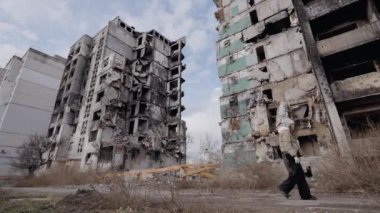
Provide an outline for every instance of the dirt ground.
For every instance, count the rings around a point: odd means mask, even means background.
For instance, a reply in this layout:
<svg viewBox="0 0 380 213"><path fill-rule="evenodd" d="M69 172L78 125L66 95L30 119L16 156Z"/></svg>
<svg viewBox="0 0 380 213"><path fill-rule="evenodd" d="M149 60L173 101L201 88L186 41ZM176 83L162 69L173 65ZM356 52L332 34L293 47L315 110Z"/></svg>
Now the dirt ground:
<svg viewBox="0 0 380 213"><path fill-rule="evenodd" d="M100 202L102 191L100 186L95 192L87 187L78 191L78 187L43 187L25 188L3 187L2 189L8 198L0 200L0 212L124 212L128 213L133 212L235 212L380 212L380 196L366 196L362 194L337 194L313 192L319 199L307 201L300 200L296 189L293 191L290 199L286 199L275 191L243 190L207 190L189 189L179 190L173 193L172 191L160 191L159 195L155 192L150 192L150 189L143 189L135 194L145 200L147 195L155 200L154 204L149 204L138 209L126 208L116 208L111 204L111 200ZM172 202L165 198L175 198Z"/></svg>

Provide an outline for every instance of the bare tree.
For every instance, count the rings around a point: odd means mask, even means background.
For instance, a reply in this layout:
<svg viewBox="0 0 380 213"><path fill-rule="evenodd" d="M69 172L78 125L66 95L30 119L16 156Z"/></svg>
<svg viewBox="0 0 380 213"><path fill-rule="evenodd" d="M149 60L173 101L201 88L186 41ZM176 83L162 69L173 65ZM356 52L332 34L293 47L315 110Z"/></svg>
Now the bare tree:
<svg viewBox="0 0 380 213"><path fill-rule="evenodd" d="M202 163L219 163L221 160L221 150L219 149L220 143L219 141L213 139L210 135L206 134L205 136L200 138L200 146L199 161Z"/></svg>
<svg viewBox="0 0 380 213"><path fill-rule="evenodd" d="M18 158L17 156L16 160L11 163L11 166L17 169L23 170L27 170L29 176L33 176L35 171L42 166L48 163L50 159L45 159L43 158L44 154L45 153L51 148L51 144L52 144L48 137L36 135L32 136L30 136L29 141L24 144L17 150Z"/></svg>

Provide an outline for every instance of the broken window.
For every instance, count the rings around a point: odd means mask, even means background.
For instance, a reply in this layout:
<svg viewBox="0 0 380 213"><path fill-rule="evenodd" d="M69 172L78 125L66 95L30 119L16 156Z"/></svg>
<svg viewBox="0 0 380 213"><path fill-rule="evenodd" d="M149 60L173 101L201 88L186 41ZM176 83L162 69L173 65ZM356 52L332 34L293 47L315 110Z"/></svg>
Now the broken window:
<svg viewBox="0 0 380 213"><path fill-rule="evenodd" d="M238 81L236 76L231 76L230 79L230 83L233 84L237 84Z"/></svg>
<svg viewBox="0 0 380 213"><path fill-rule="evenodd" d="M145 119L139 119L138 122L138 131L141 133L144 131L148 129L148 121Z"/></svg>
<svg viewBox="0 0 380 213"><path fill-rule="evenodd" d="M63 104L66 104L68 99L66 96L63 100Z"/></svg>
<svg viewBox="0 0 380 213"><path fill-rule="evenodd" d="M142 36L138 38L138 46L142 45L143 41L143 37Z"/></svg>
<svg viewBox="0 0 380 213"><path fill-rule="evenodd" d="M104 91L101 92L97 94L96 102L102 101L101 100L104 96Z"/></svg>
<svg viewBox="0 0 380 213"><path fill-rule="evenodd" d="M254 24L258 23L258 18L256 10L254 10L250 12L250 19L252 24Z"/></svg>
<svg viewBox="0 0 380 213"><path fill-rule="evenodd" d="M378 40L353 48L322 58L322 60L326 73L326 75L330 83L335 81L342 80L353 77L377 71L375 63L378 58L378 53L377 53L380 48L380 40Z"/></svg>
<svg viewBox="0 0 380 213"><path fill-rule="evenodd" d="M101 112L101 110L99 110L93 113L93 121L95 121L100 120Z"/></svg>
<svg viewBox="0 0 380 213"><path fill-rule="evenodd" d="M89 137L89 142L92 142L96 140L98 132L98 130L93 130L95 131L91 131Z"/></svg>
<svg viewBox="0 0 380 213"><path fill-rule="evenodd" d="M266 89L268 90L264 90L263 93L263 94L267 96L268 99L273 100L272 90L270 89Z"/></svg>
<svg viewBox="0 0 380 213"><path fill-rule="evenodd" d="M318 139L316 135L307 135L309 136L304 136L298 137L299 144L301 149L303 153L306 157L319 155L320 147L319 149Z"/></svg>
<svg viewBox="0 0 380 213"><path fill-rule="evenodd" d="M60 119L62 119L64 115L64 114L63 110L61 113L60 111L59 118Z"/></svg>
<svg viewBox="0 0 380 213"><path fill-rule="evenodd" d="M147 110L147 104L143 103L140 103L139 110L139 114L145 114Z"/></svg>
<svg viewBox="0 0 380 213"><path fill-rule="evenodd" d="M133 91L132 96L132 100L137 100L138 96L138 91Z"/></svg>
<svg viewBox="0 0 380 213"><path fill-rule="evenodd" d="M351 138L355 139L362 138L376 137L380 137L380 133L378 131L380 128L380 110L377 110L373 111L359 113L346 115L344 116L349 130L350 132Z"/></svg>
<svg viewBox="0 0 380 213"><path fill-rule="evenodd" d="M125 28L126 26L127 25L123 22L120 22L119 24L121 28Z"/></svg>
<svg viewBox="0 0 380 213"><path fill-rule="evenodd" d="M232 112L236 112L238 109L238 99L236 95L232 95L234 96L230 97L229 101L229 105L230 109Z"/></svg>
<svg viewBox="0 0 380 213"><path fill-rule="evenodd" d="M54 131L54 126L52 129L51 127L48 131L48 137L51 137L53 135Z"/></svg>
<svg viewBox="0 0 380 213"><path fill-rule="evenodd" d="M230 64L234 63L235 61L235 59L233 55L230 55L227 59L227 63Z"/></svg>
<svg viewBox="0 0 380 213"><path fill-rule="evenodd" d="M100 148L99 153L99 161L102 162L111 162L113 157L113 146L108 146L110 147L104 147Z"/></svg>
<svg viewBox="0 0 380 213"><path fill-rule="evenodd" d="M170 99L175 102L176 100L177 102L179 98L178 97L178 92L174 92L170 94Z"/></svg>
<svg viewBox="0 0 380 213"><path fill-rule="evenodd" d="M143 88L142 91L142 99L145 100L149 100L149 97L151 90L150 90L147 88Z"/></svg>
<svg viewBox="0 0 380 213"><path fill-rule="evenodd" d="M137 58L141 58L141 55L142 49L138 49L137 52Z"/></svg>
<svg viewBox="0 0 380 213"><path fill-rule="evenodd" d="M134 121L130 121L129 123L129 127L128 134L134 134Z"/></svg>
<svg viewBox="0 0 380 213"><path fill-rule="evenodd" d="M176 79L175 81L171 81L169 84L169 90L172 91L178 88L178 82Z"/></svg>
<svg viewBox="0 0 380 213"><path fill-rule="evenodd" d="M108 57L104 59L103 60L102 65L103 63L103 68L107 67L109 63L109 58Z"/></svg>
<svg viewBox="0 0 380 213"><path fill-rule="evenodd" d="M226 47L230 46L231 43L229 39L225 40L223 43L224 47Z"/></svg>
<svg viewBox="0 0 380 213"><path fill-rule="evenodd" d="M105 74L101 76L100 79L99 84L101 84L105 82L107 75Z"/></svg>
<svg viewBox="0 0 380 213"><path fill-rule="evenodd" d="M357 28L358 26L357 24L361 22L367 22L367 0L360 0L356 2L340 8L339 9L311 21L310 23L314 36L316 40L321 40L329 38L352 30Z"/></svg>
<svg viewBox="0 0 380 213"><path fill-rule="evenodd" d="M180 67L178 66L170 70L170 76L173 77L179 74Z"/></svg>
<svg viewBox="0 0 380 213"><path fill-rule="evenodd" d="M270 35L272 35L283 32L284 30L289 28L291 26L291 22L289 16L286 16L280 20L273 23L268 23L265 27L266 33Z"/></svg>
<svg viewBox="0 0 380 213"><path fill-rule="evenodd" d="M260 68L259 69L259 70L266 73L267 71L267 67L265 66Z"/></svg>
<svg viewBox="0 0 380 213"><path fill-rule="evenodd" d="M256 51L258 62L259 63L263 62L266 58L264 48L263 46L260 46L256 48Z"/></svg>
<svg viewBox="0 0 380 213"><path fill-rule="evenodd" d="M276 108L273 108L268 110L269 111L268 118L269 116L268 120L269 118L270 131L272 132L276 130L276 122L277 110Z"/></svg>
<svg viewBox="0 0 380 213"><path fill-rule="evenodd" d="M179 45L180 44L176 43L175 44L171 46L171 51L173 52L179 49Z"/></svg>
<svg viewBox="0 0 380 213"><path fill-rule="evenodd" d="M84 138L80 138L77 149L77 153L81 153L83 150Z"/></svg>
<svg viewBox="0 0 380 213"><path fill-rule="evenodd" d="M69 91L71 87L71 84L69 84L66 86L66 90Z"/></svg>
<svg viewBox="0 0 380 213"><path fill-rule="evenodd" d="M176 109L172 109L169 111L169 115L172 117L177 117L178 115L178 108L174 108Z"/></svg>
<svg viewBox="0 0 380 213"><path fill-rule="evenodd" d="M61 126L57 126L56 129L55 134L58 134L60 130Z"/></svg>
<svg viewBox="0 0 380 213"><path fill-rule="evenodd" d="M302 0L303 4L306 5L311 2L315 0Z"/></svg>
<svg viewBox="0 0 380 213"><path fill-rule="evenodd" d="M251 6L253 6L255 4L255 0L248 0L248 4Z"/></svg>
<svg viewBox="0 0 380 213"><path fill-rule="evenodd" d="M73 133L75 133L77 128L77 124L74 124L73 127Z"/></svg>
<svg viewBox="0 0 380 213"><path fill-rule="evenodd" d="M170 124L172 125L168 125L168 131L169 137L175 137L177 134L177 125L175 124Z"/></svg>

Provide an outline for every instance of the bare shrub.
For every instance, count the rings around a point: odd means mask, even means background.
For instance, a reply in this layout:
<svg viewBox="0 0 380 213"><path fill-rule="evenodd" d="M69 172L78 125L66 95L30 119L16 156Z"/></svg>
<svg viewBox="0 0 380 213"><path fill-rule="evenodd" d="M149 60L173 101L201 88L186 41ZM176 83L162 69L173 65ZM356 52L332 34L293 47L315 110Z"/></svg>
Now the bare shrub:
<svg viewBox="0 0 380 213"><path fill-rule="evenodd" d="M108 179L108 184L100 188L95 187L91 190L82 190L73 195L68 196L58 203L58 206L65 206L65 212L85 210L118 210L118 212L179 212L178 192L179 191L173 188L173 191L167 190L157 190L145 188L139 185L139 183L135 180L129 180L119 177Z"/></svg>
<svg viewBox="0 0 380 213"><path fill-rule="evenodd" d="M318 169L318 188L324 190L337 192L358 191L367 192L372 193L370 192L380 193L380 143L362 143L360 149L353 149L351 155L344 157L332 154L322 157Z"/></svg>
<svg viewBox="0 0 380 213"><path fill-rule="evenodd" d="M96 173L94 172L81 172L75 169L56 169L49 171L38 176L34 176L29 178L15 180L13 185L17 187L28 187L49 186L54 186L73 185L77 185L90 184L99 183L100 181Z"/></svg>
<svg viewBox="0 0 380 213"><path fill-rule="evenodd" d="M189 188L212 189L269 189L273 188L279 184L284 174L280 164L273 163L267 162L260 162L262 163L248 164L239 166L234 168L224 169L217 171L214 179L201 179L197 181L193 180L181 181L176 182L179 188Z"/></svg>

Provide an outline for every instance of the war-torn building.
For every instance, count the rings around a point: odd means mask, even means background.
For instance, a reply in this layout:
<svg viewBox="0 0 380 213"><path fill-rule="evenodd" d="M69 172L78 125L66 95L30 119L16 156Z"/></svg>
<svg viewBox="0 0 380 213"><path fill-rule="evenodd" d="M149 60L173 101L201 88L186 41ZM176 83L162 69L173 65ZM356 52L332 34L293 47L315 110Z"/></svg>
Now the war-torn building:
<svg viewBox="0 0 380 213"><path fill-rule="evenodd" d="M223 84L223 94L220 99L221 108L224 162L228 164L239 161L254 162L274 159L278 157L274 148L278 139L274 132L276 128L276 118L284 112L279 106L282 100L290 107L290 115L295 122L296 129L294 135L307 159L316 159L321 155L332 150L338 150L343 154L349 150L353 150L364 143L379 140L371 134L356 134L379 125L380 121L380 54L380 1L372 0L215 0L218 9L215 14L220 24L218 28L219 38L217 45L218 74Z"/></svg>
<svg viewBox="0 0 380 213"><path fill-rule="evenodd" d="M50 156L52 160L48 167L56 166L78 168L82 170L93 169L102 170L123 170L159 167L184 163L186 150L185 142L186 123L181 120L181 114L184 109L181 100L184 95L181 85L185 82L182 76L185 66L182 62L183 58L182 49L185 45L185 37L175 41L171 41L155 30L140 33L117 17L93 37L84 35L76 42L71 47L61 83L50 125L49 134L57 143L53 146Z"/></svg>
<svg viewBox="0 0 380 213"><path fill-rule="evenodd" d="M66 60L59 56L51 56L37 50L29 48L23 57L13 56L2 70L0 69L1 74L0 89L0 177L5 176L22 175L21 171L11 167L11 163L15 161L18 156L17 151L24 143L28 142L30 137L36 135L46 135L50 120L51 113L53 112L55 100L64 68Z"/></svg>

